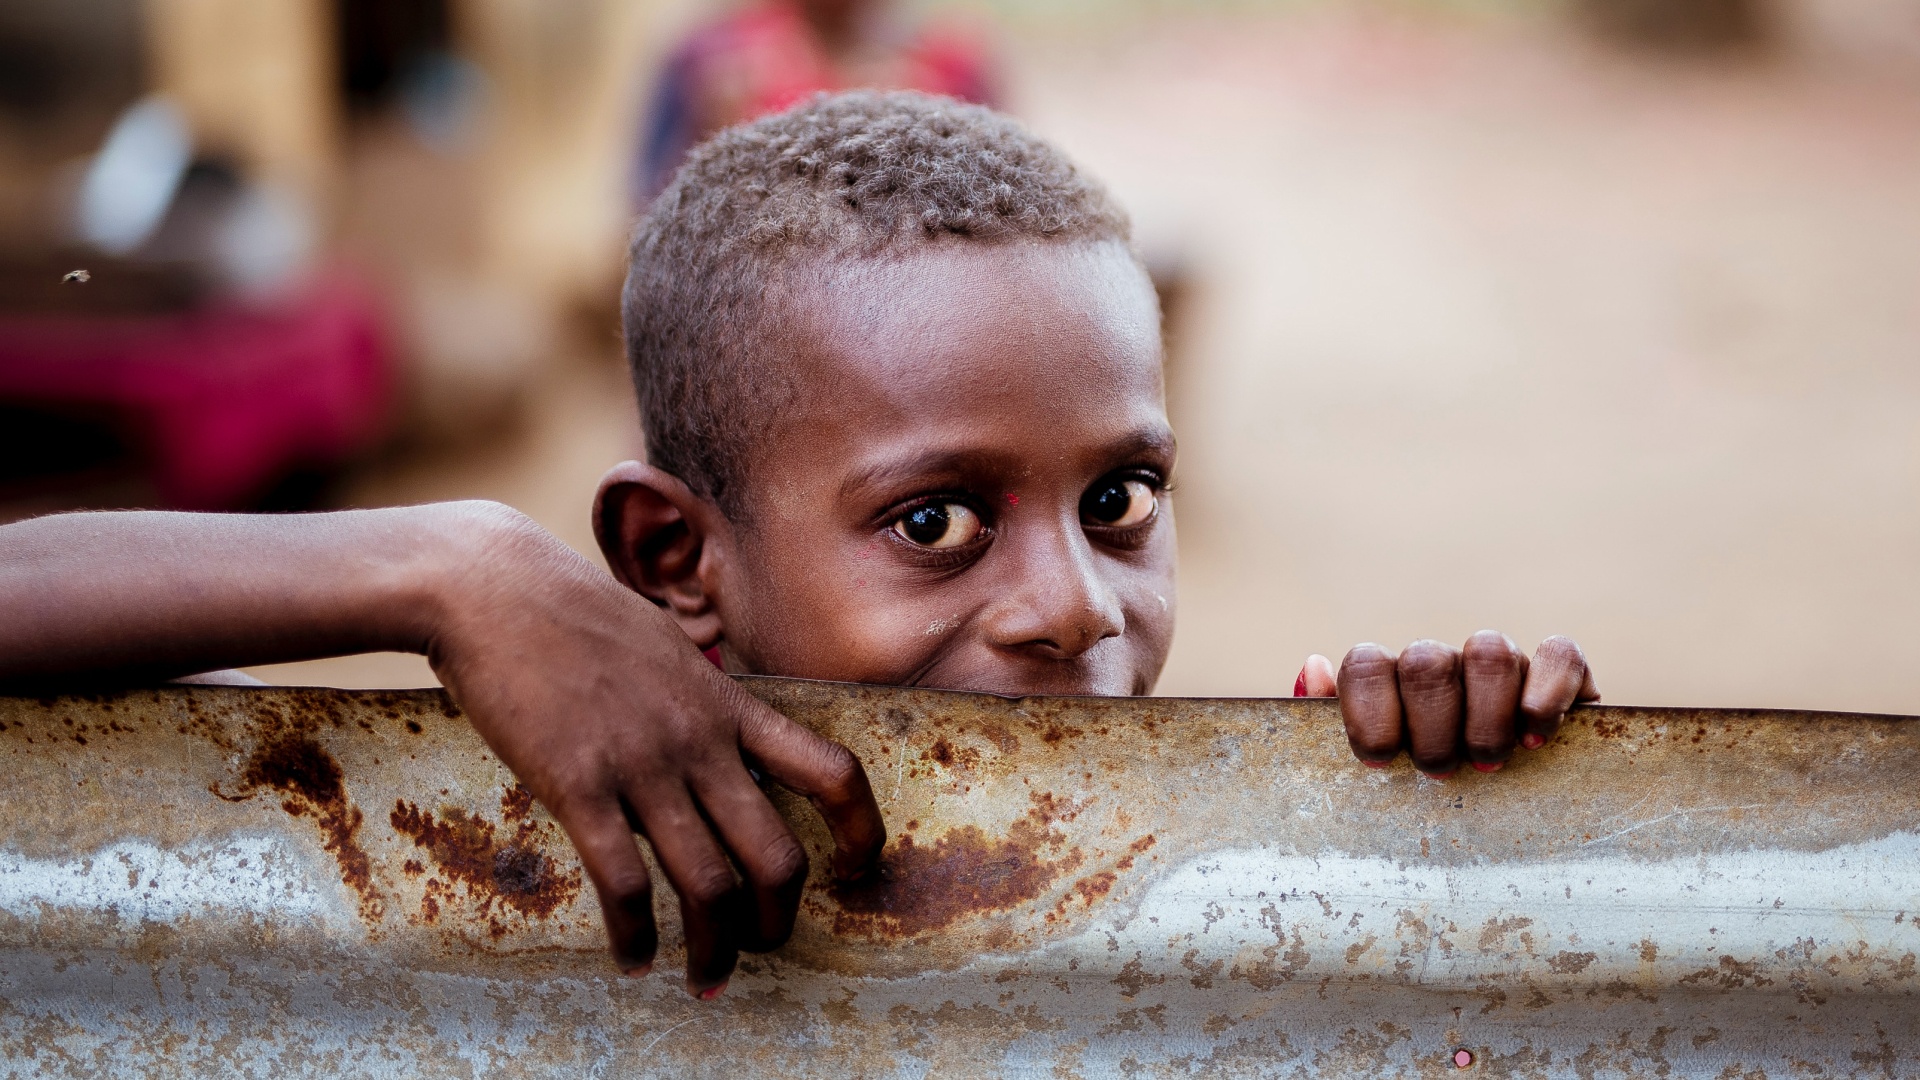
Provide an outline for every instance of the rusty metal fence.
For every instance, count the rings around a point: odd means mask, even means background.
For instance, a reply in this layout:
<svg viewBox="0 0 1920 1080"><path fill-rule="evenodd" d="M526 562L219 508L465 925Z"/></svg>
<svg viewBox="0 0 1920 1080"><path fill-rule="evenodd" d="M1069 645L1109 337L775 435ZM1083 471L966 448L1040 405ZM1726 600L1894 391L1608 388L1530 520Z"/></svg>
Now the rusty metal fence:
<svg viewBox="0 0 1920 1080"><path fill-rule="evenodd" d="M885 878L860 890L811 883L793 943L769 957L750 957L718 1002L693 1002L678 986L671 898L663 894L661 974L622 980L604 957L596 907L565 841L439 693L205 687L1 702L0 1076L1378 1076L1478 1072L1493 1076L1911 1076L1919 1074L1920 724L1904 718L1601 707L1578 710L1552 751L1444 782L1354 764L1329 701L1028 700L748 679L762 699L851 746L867 763L893 832ZM791 799L781 805L817 854L826 835Z"/></svg>

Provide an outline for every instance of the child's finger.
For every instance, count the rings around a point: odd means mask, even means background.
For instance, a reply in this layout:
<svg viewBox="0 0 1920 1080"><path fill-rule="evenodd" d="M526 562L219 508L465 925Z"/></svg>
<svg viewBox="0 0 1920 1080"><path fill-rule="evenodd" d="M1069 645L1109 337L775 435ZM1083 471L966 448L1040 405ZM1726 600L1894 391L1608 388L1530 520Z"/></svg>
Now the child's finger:
<svg viewBox="0 0 1920 1080"><path fill-rule="evenodd" d="M1346 731L1352 751L1364 763L1376 766L1390 762L1399 752L1403 739L1404 718L1397 680L1395 655L1377 644L1365 643L1354 647L1346 656L1339 671L1337 689Z"/></svg>
<svg viewBox="0 0 1920 1080"><path fill-rule="evenodd" d="M679 897L687 956L687 985L690 992L705 1001L722 991L735 965L743 921L748 917L747 902L728 858L684 787L656 782L635 783L627 792L662 868Z"/></svg>
<svg viewBox="0 0 1920 1080"><path fill-rule="evenodd" d="M694 793L745 877L752 901L751 918L738 945L746 952L766 952L782 945L791 935L800 896L809 871L806 851L743 767L730 767L715 776L703 775L694 779Z"/></svg>
<svg viewBox="0 0 1920 1080"><path fill-rule="evenodd" d="M1409 754L1417 768L1431 776L1448 776L1458 768L1463 710L1460 652L1446 643L1423 639L1410 645L1399 657L1397 667L1398 688L1406 717Z"/></svg>
<svg viewBox="0 0 1920 1080"><path fill-rule="evenodd" d="M651 969L657 945L657 931L652 909L650 874L636 844L631 828L618 802L610 798L558 808L555 815L573 843L599 899L615 964L624 974L642 976Z"/></svg>
<svg viewBox="0 0 1920 1080"><path fill-rule="evenodd" d="M1516 723L1525 670L1525 656L1509 637L1496 631L1482 630L1468 639L1462 654L1466 707L1464 741L1467 757L1480 771L1494 771L1510 758L1517 740Z"/></svg>
<svg viewBox="0 0 1920 1080"><path fill-rule="evenodd" d="M1520 708L1527 729L1520 739L1530 749L1542 745L1556 734L1567 711L1575 701L1598 699L1582 649L1572 639L1557 635L1545 639L1536 650L1525 679ZM1592 698L1582 698L1583 691L1592 693Z"/></svg>
<svg viewBox="0 0 1920 1080"><path fill-rule="evenodd" d="M1337 678L1334 667L1328 658L1319 654L1313 654L1308 657L1297 678L1294 689L1294 697L1337 697Z"/></svg>
<svg viewBox="0 0 1920 1080"><path fill-rule="evenodd" d="M808 799L824 819L836 843L831 871L842 879L860 876L877 861L886 838L885 825L862 764L847 748L817 735L740 692L745 699L737 713L742 749L752 757L762 772L784 786Z"/></svg>

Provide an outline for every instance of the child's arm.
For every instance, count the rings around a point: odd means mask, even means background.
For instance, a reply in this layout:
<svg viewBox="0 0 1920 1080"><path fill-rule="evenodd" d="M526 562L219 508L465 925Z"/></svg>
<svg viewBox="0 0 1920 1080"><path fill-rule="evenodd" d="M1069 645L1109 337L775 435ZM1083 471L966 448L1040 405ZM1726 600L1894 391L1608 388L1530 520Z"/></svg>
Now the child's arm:
<svg viewBox="0 0 1920 1080"><path fill-rule="evenodd" d="M1479 771L1495 771L1509 759L1517 743L1534 750L1553 737L1572 704L1600 700L1592 674L1579 644L1561 635L1544 639L1531 660L1504 634L1486 629L1473 635L1462 650L1432 639L1416 642L1398 656L1377 644L1361 644L1349 651L1336 674L1325 656L1311 655L1296 681L1295 696L1338 696L1351 748L1364 764L1379 766L1391 761L1404 747L1418 769L1437 777L1455 772L1463 755Z"/></svg>
<svg viewBox="0 0 1920 1080"><path fill-rule="evenodd" d="M52 516L0 527L0 685L56 685L82 676L153 680L222 668L382 650L423 652L480 734L567 830L598 893L618 965L636 975L649 967L656 949L649 876L632 834L643 831L683 904L691 991L710 995L726 982L738 949L772 949L790 933L807 865L805 853L748 773L746 762L813 801L835 836L834 871L855 874L879 853L885 830L861 765L851 754L758 703L709 664L668 617L515 512L494 504L464 503L384 510L285 516L107 513Z"/></svg>

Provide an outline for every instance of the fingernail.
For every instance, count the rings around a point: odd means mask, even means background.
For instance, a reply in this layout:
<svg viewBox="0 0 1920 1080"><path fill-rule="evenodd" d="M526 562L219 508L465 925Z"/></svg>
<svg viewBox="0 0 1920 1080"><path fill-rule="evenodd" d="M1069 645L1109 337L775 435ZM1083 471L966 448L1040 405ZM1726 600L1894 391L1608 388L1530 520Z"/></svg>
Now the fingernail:
<svg viewBox="0 0 1920 1080"><path fill-rule="evenodd" d="M1521 740L1523 746L1530 750L1537 749L1544 745L1545 739L1541 735L1534 733L1527 733Z"/></svg>
<svg viewBox="0 0 1920 1080"><path fill-rule="evenodd" d="M650 963L629 966L623 969L623 974L629 977L638 978L643 977L649 974L652 966Z"/></svg>
<svg viewBox="0 0 1920 1080"><path fill-rule="evenodd" d="M1293 696L1297 698L1307 696L1307 671L1304 665L1298 675L1294 685Z"/></svg>
<svg viewBox="0 0 1920 1080"><path fill-rule="evenodd" d="M727 984L723 982L700 992L698 996L701 1001L710 1001L720 996L725 989Z"/></svg>
<svg viewBox="0 0 1920 1080"><path fill-rule="evenodd" d="M1494 762L1490 763L1474 762L1473 767L1478 771L1485 773L1491 773L1499 771L1503 766L1505 762Z"/></svg>
<svg viewBox="0 0 1920 1080"><path fill-rule="evenodd" d="M1391 762L1385 761L1377 761L1361 759L1362 764L1369 768L1376 769L1383 769L1388 767Z"/></svg>

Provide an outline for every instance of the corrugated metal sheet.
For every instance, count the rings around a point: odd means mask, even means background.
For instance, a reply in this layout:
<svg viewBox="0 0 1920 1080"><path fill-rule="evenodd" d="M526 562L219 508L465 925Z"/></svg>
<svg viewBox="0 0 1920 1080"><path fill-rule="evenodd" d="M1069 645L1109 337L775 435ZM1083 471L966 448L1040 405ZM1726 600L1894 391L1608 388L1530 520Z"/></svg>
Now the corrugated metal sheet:
<svg viewBox="0 0 1920 1080"><path fill-rule="evenodd" d="M564 839L439 694L187 687L90 698L0 699L7 783L0 790L0 1075L113 1076L479 1075L1218 1076L1441 1074L1466 1049L1473 1069L1493 1076L1907 1076L1920 1074L1915 955L1920 949L1920 725L1904 718L1590 707L1577 713L1551 751L1444 782L1357 766L1330 701L1028 700L749 679L762 698L854 748L866 762L895 836L881 882L851 891L814 881L791 946L746 960L725 997L700 1004L680 989L670 909L659 975L626 981L605 960L596 908ZM781 804L820 853L825 832L802 805Z"/></svg>

